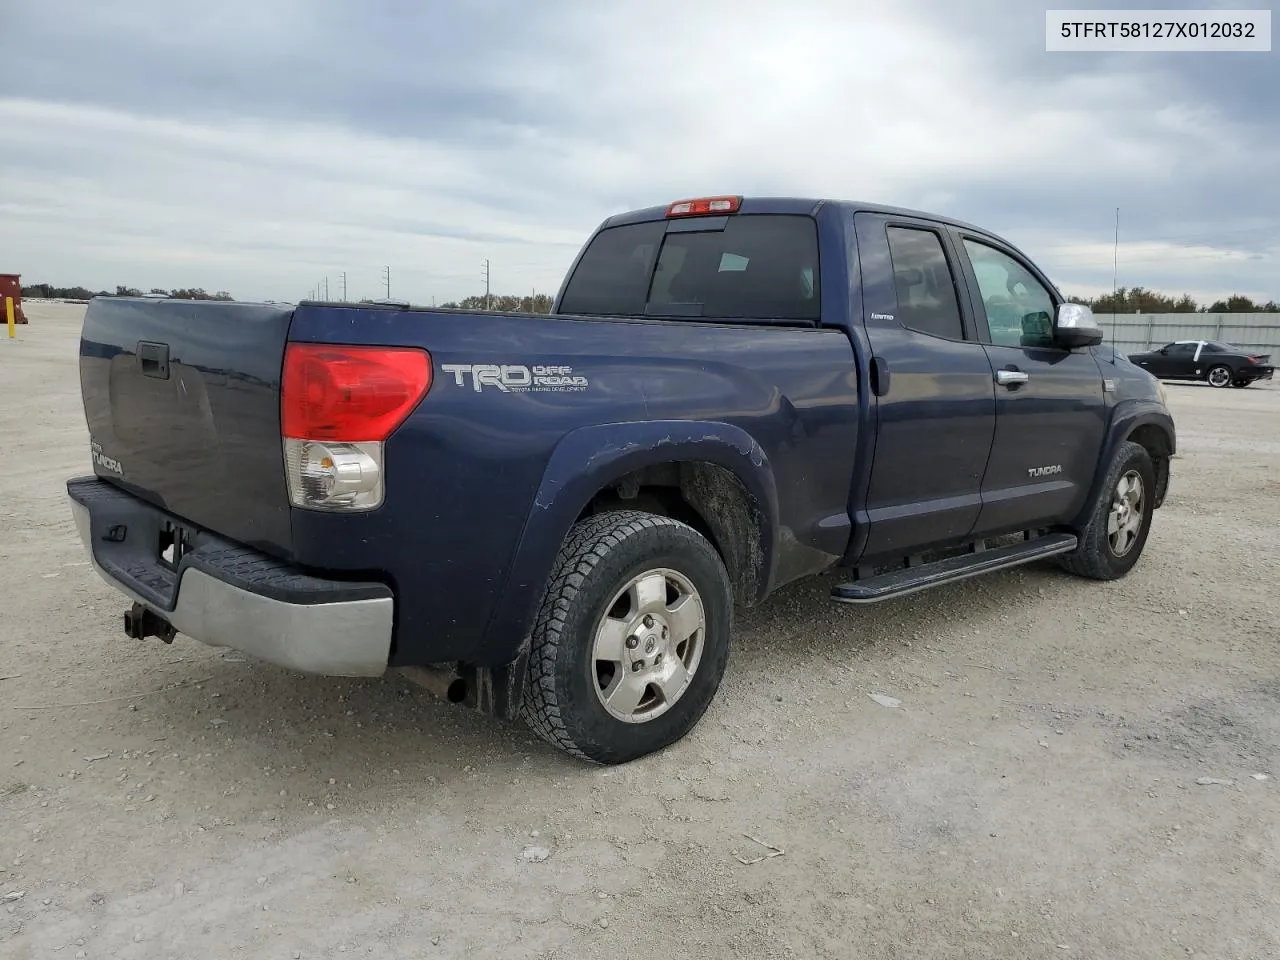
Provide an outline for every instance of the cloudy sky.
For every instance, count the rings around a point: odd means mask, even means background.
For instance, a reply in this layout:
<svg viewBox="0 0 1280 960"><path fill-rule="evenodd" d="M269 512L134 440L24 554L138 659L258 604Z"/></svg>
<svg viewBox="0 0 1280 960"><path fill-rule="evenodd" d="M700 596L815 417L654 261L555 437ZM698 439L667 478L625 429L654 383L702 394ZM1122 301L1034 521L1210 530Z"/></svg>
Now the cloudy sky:
<svg viewBox="0 0 1280 960"><path fill-rule="evenodd" d="M346 270L350 297L379 296L382 266L392 267L392 296L428 303L482 291L481 263L490 259L495 293L553 292L581 241L605 215L709 192L828 196L924 208L978 222L1021 244L1068 292L1095 293L1111 289L1115 207L1120 206L1119 282L1211 299L1235 291L1280 300L1280 54L1046 54L1044 4L1020 0L786 0L536 0L220 0L0 0L0 270L22 272L25 283L225 288L241 299L297 299Z"/></svg>

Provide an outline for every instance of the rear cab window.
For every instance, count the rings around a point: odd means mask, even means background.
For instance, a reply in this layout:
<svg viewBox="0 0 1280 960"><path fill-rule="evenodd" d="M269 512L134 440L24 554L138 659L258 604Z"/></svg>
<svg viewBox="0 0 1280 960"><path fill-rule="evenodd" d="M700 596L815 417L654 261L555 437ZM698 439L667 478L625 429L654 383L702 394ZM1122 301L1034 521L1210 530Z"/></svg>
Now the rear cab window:
<svg viewBox="0 0 1280 960"><path fill-rule="evenodd" d="M561 297L560 312L568 314L716 320L767 320L817 322L820 316L817 222L809 216L784 214L738 214L717 218L654 221L607 228L597 234L583 254Z"/></svg>

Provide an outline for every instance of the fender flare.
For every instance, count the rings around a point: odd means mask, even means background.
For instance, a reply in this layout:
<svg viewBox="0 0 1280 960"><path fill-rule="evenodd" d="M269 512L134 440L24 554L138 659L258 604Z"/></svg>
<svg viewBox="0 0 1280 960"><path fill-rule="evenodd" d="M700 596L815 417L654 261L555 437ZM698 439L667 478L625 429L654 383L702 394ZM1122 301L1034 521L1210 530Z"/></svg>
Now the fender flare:
<svg viewBox="0 0 1280 960"><path fill-rule="evenodd" d="M592 498L609 484L640 468L664 463L698 461L719 465L733 473L754 501L760 516L761 574L758 587L762 596L772 582L776 560L778 500L773 470L763 449L744 429L724 422L679 420L605 424L582 427L563 436L549 458L486 631L485 649L506 648L514 658L523 649L558 551L568 531Z"/></svg>
<svg viewBox="0 0 1280 960"><path fill-rule="evenodd" d="M1074 529L1082 529L1087 522L1100 491L1107 467L1118 445L1129 438L1139 428L1150 425L1159 429L1167 437L1170 457L1176 452L1176 431L1174 422L1166 407L1156 400L1135 398L1121 401L1113 407L1092 483L1080 513L1071 524ZM1156 507L1161 505L1166 487L1168 474L1166 469L1164 483L1160 482L1156 497Z"/></svg>

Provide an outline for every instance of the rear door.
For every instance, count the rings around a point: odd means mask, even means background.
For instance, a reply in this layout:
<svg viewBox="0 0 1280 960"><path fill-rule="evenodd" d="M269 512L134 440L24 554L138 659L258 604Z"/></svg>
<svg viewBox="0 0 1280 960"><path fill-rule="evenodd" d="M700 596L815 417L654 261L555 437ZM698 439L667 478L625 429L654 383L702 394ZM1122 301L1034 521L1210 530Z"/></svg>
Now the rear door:
<svg viewBox="0 0 1280 960"><path fill-rule="evenodd" d="M973 313L979 320L995 382L996 424L990 459L982 483L982 508L973 533L986 536L1059 523L1077 515L1095 474L1107 422L1107 408L1101 371L1091 349L1066 350L1053 341L1053 319L1059 298L1050 283L1015 250L989 236L957 230L954 238L962 257Z"/></svg>
<svg viewBox="0 0 1280 960"><path fill-rule="evenodd" d="M861 560L904 555L965 539L977 519L981 505L981 483L995 429L995 389L991 367L976 332L961 308L960 274L944 228L929 221L866 212L855 214L855 229L862 276L865 326L872 350L878 422L872 470L866 498L868 538Z"/></svg>

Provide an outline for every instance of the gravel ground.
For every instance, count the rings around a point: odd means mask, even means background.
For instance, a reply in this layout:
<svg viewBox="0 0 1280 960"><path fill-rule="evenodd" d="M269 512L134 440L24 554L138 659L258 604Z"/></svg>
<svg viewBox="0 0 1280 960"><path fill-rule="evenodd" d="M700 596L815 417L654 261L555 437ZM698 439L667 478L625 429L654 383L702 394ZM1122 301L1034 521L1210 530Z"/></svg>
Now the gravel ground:
<svg viewBox="0 0 1280 960"><path fill-rule="evenodd" d="M402 680L344 681L297 676L180 638L171 646L125 641L118 625L124 603L88 568L64 502L63 479L89 470L75 362L80 307L31 303L17 342L0 339L0 452L4 459L0 547L0 954L7 958L598 957L682 955L701 958L1274 958L1280 955L1280 677L1275 625L1280 598L1280 386L1221 391L1193 385L1168 387L1181 438L1172 489L1139 565L1125 581L1100 586L1037 566L860 610L828 603L825 578L791 587L741 619L725 685L699 729L674 749L621 768L590 768L563 757L519 729L437 702ZM748 866L738 861L770 852L748 835L786 852ZM900 707L882 707L870 693L901 699Z"/></svg>

